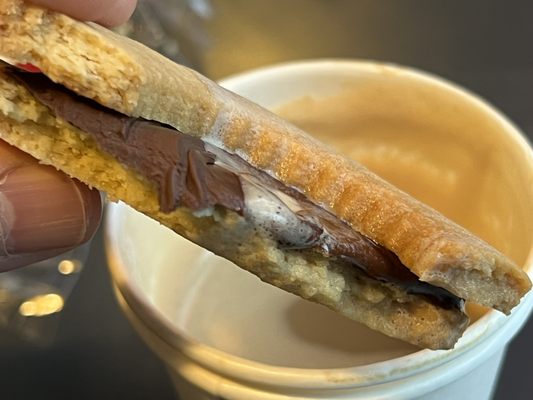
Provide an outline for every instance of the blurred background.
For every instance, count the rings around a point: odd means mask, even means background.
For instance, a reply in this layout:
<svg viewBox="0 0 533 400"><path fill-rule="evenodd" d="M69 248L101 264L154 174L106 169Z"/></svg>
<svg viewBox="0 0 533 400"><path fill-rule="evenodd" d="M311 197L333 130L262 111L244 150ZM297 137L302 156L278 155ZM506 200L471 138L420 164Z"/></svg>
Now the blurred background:
<svg viewBox="0 0 533 400"><path fill-rule="evenodd" d="M195 68L214 80L255 67L284 61L315 58L353 58L385 61L423 69L451 80L479 94L507 114L531 139L533 135L533 50L531 43L533 36L533 3L526 0L507 2L496 0L397 0L142 0L131 22L120 30L172 58ZM0 275L0 399L119 399L176 399L175 394L163 365L140 340L118 308L107 271L102 238L100 232L94 240L87 258L86 249L22 270ZM512 342L494 399L532 399L533 385L528 368L533 354L533 320Z"/></svg>

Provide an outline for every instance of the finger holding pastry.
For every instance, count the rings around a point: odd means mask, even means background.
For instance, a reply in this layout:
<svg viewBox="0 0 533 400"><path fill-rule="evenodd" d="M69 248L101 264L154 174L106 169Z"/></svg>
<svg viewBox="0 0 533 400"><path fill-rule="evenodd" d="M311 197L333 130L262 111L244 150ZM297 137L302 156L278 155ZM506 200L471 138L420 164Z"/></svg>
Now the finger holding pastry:
<svg viewBox="0 0 533 400"><path fill-rule="evenodd" d="M76 1L66 0L31 0L31 3L53 10L61 12L81 21L93 21L109 27L117 26L127 21L131 16L137 4L137 0L115 0L111 1L105 0L80 0Z"/></svg>
<svg viewBox="0 0 533 400"><path fill-rule="evenodd" d="M0 272L33 263L62 253L86 242L95 232L101 217L101 200L98 191L90 189L85 185L50 166L40 165L37 160L0 140Z"/></svg>

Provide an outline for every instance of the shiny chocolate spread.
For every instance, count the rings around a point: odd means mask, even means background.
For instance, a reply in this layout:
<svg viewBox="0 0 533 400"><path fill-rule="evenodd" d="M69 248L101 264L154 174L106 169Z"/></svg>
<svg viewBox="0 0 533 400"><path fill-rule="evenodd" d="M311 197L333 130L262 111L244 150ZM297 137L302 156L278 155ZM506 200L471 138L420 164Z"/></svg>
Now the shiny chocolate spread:
<svg viewBox="0 0 533 400"><path fill-rule="evenodd" d="M257 169L240 157L173 128L156 122L130 117L107 108L89 99L79 96L60 85L54 83L42 74L29 73L13 70L12 75L25 85L37 100L49 108L53 113L91 136L102 150L111 154L123 164L134 170L156 186L159 191L160 210L168 213L179 207L185 207L193 211L199 211L214 207L222 207L237 212L278 242L281 249L313 249L333 258L340 263L352 265L378 281L395 284L403 288L409 293L423 296L433 303L444 308L463 308L463 300L444 289L423 282L404 265L394 253L354 230L347 224L325 209L307 199L305 195L293 188L289 187L265 172Z"/></svg>

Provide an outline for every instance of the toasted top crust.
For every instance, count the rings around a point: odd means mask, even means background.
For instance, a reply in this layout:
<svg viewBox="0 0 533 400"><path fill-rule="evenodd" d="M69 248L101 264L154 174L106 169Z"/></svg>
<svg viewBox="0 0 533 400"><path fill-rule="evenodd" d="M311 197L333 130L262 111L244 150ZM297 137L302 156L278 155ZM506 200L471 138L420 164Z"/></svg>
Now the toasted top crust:
<svg viewBox="0 0 533 400"><path fill-rule="evenodd" d="M169 124L185 133L201 137L205 140L241 156L254 166L267 171L283 182L300 190L311 200L326 207L357 230L396 253L404 264L423 280L446 289L472 302L495 308L507 313L516 305L531 286L527 275L502 254L448 219L386 182L360 165L319 143L297 128L258 106L222 88L188 68L178 65L138 43L91 23L83 23L57 13L26 5L18 0L0 0L0 55L10 62L34 64L53 80L108 107L132 116L136 116Z"/></svg>

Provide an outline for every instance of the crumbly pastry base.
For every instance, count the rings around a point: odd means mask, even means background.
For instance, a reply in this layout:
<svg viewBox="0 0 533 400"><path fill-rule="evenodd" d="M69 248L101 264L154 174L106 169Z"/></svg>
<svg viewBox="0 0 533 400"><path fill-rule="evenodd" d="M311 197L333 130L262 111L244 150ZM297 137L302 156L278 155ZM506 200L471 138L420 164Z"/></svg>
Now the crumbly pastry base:
<svg viewBox="0 0 533 400"><path fill-rule="evenodd" d="M159 212L159 204L155 188L135 172L126 168L110 155L100 151L90 137L71 125L51 114L49 110L34 99L27 90L9 77L0 72L0 137L38 158L44 163L51 164L99 189L107 192L112 199L121 199L140 211L154 218L178 233L228 259L255 274L265 281L308 299L322 304L350 318L364 323L372 328L420 346L436 349L451 348L468 324L468 317L459 310L446 310L436 306L419 296L410 295L391 285L382 284L358 272L356 268L338 264L312 251L281 251L276 242L258 233L244 218L233 212L218 209L208 216L197 218L185 209L178 209L171 213Z"/></svg>

